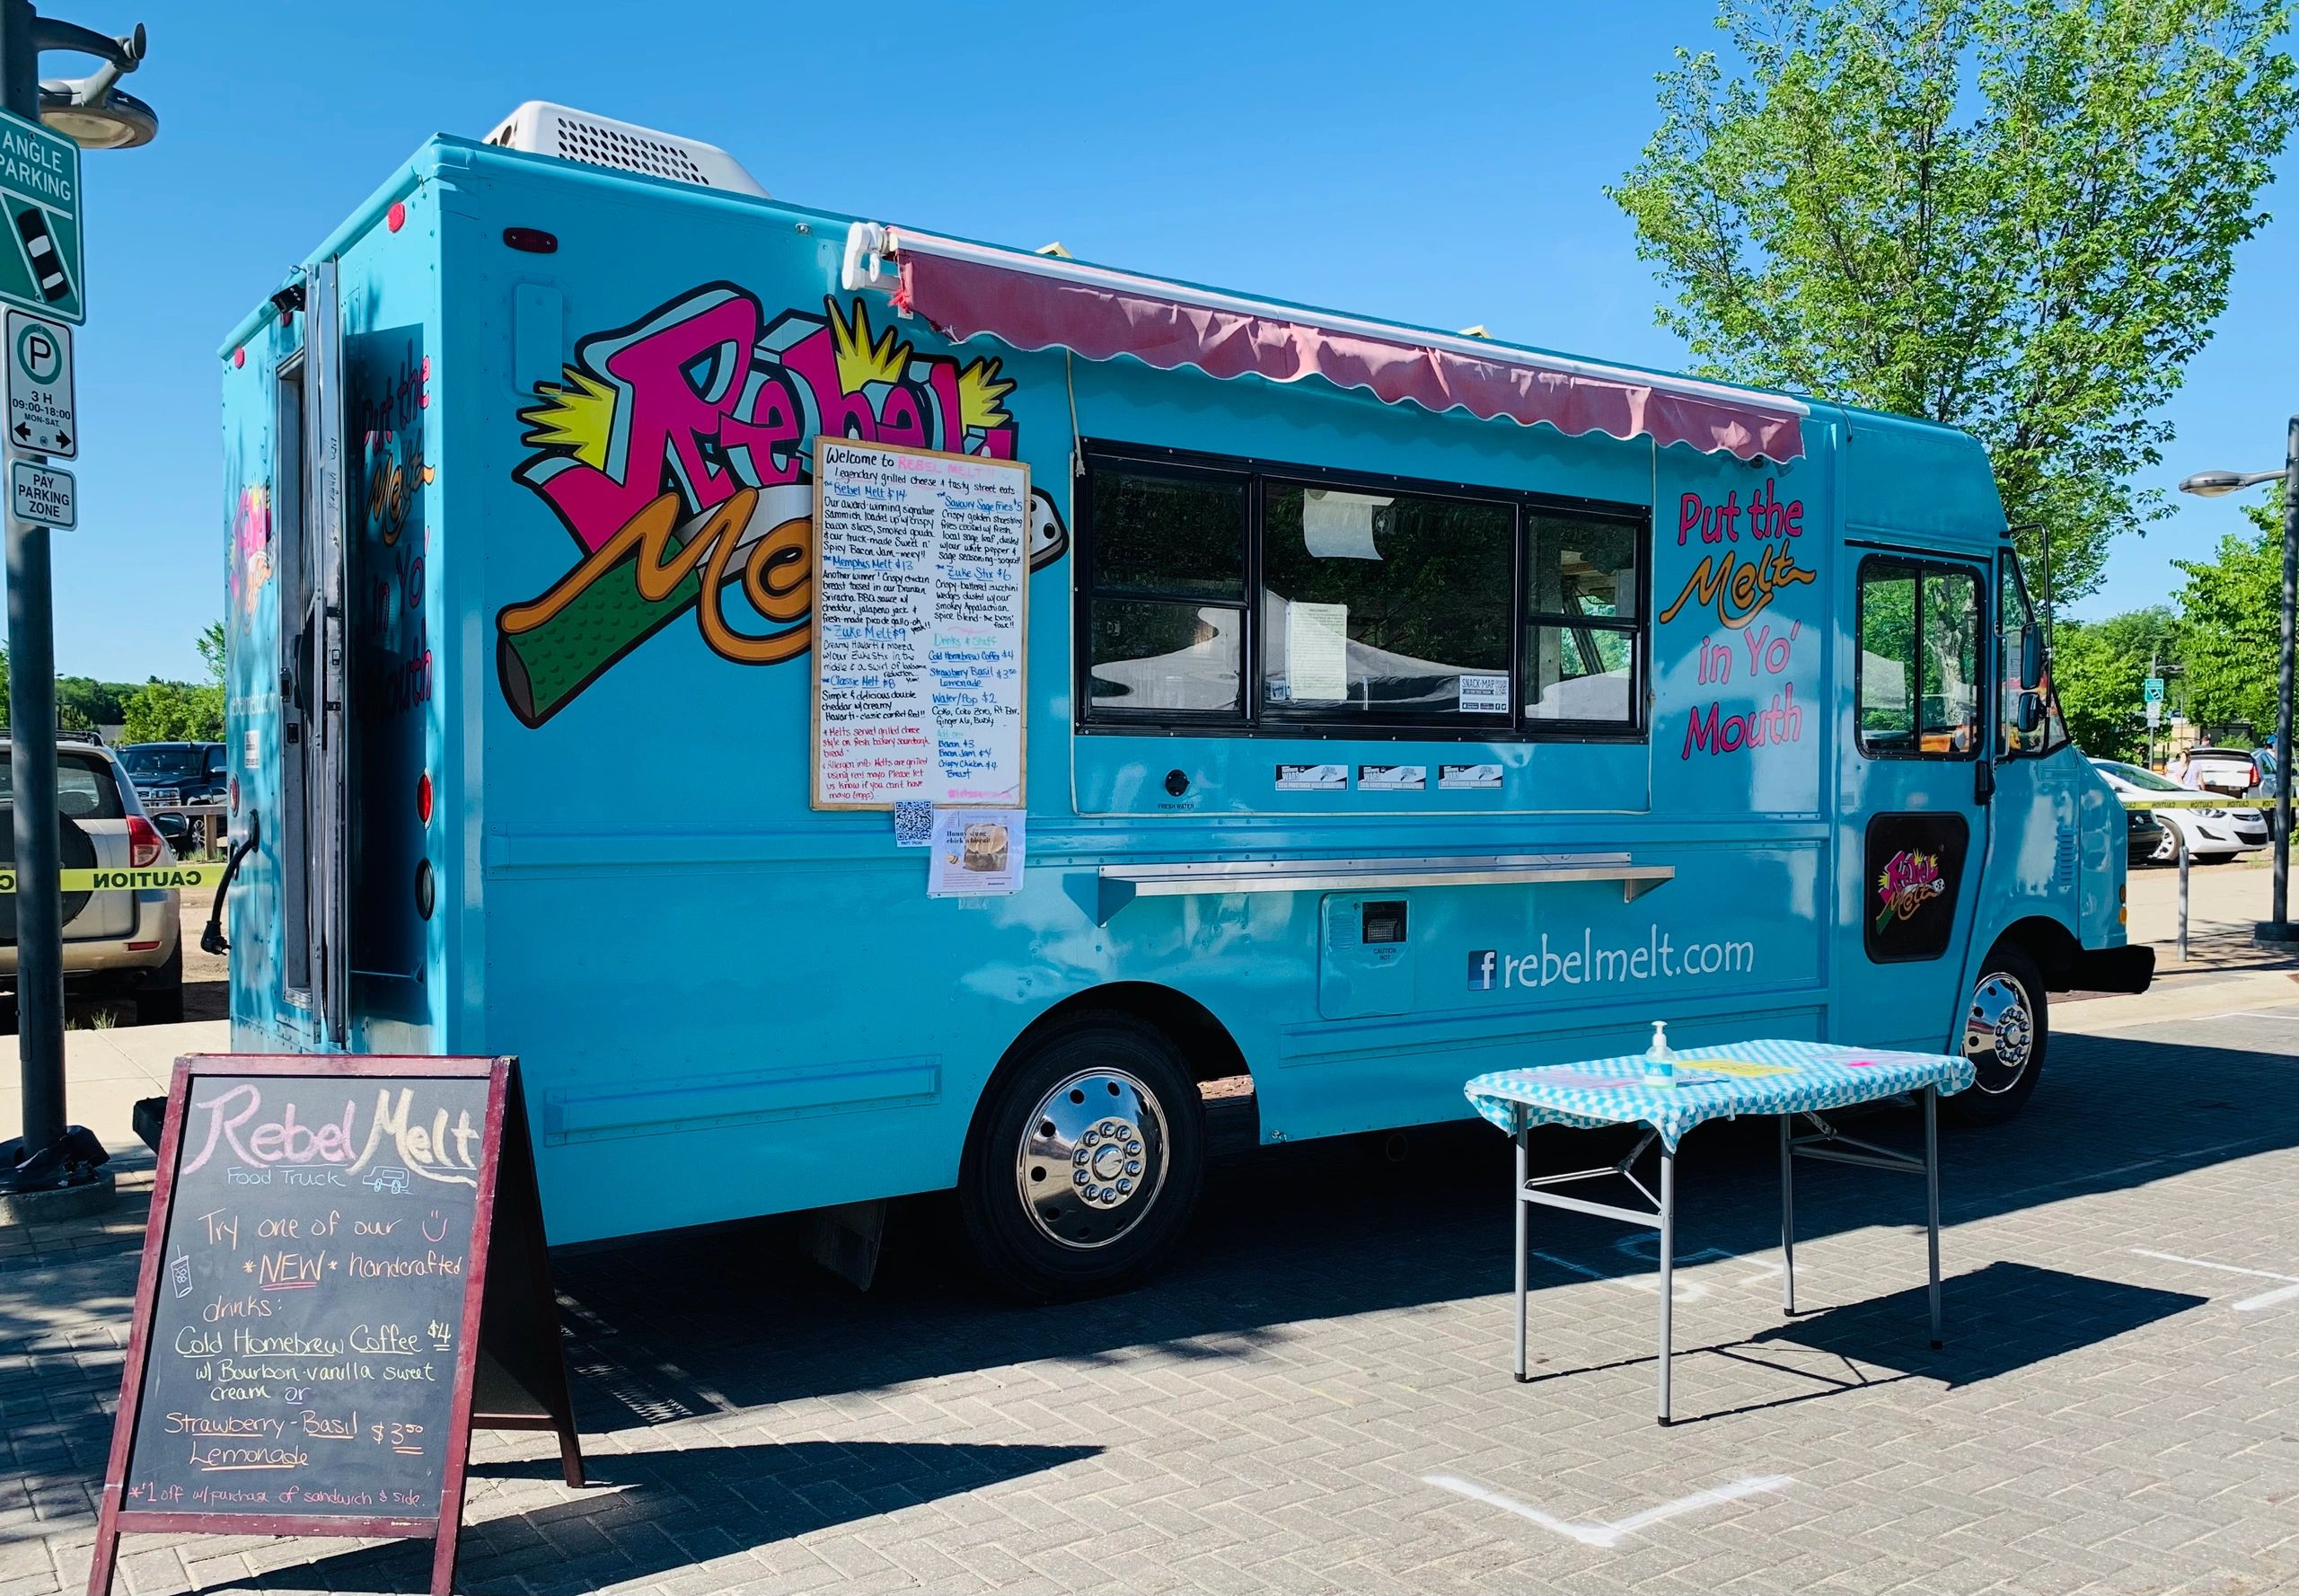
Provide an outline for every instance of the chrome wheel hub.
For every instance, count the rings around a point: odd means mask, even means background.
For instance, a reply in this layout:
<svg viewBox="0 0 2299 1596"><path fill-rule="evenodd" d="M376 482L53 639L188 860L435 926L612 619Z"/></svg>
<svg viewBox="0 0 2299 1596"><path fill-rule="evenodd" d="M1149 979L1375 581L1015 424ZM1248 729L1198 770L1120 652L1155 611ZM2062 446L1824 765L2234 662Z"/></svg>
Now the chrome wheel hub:
<svg viewBox="0 0 2299 1596"><path fill-rule="evenodd" d="M1964 1052L1976 1067L1975 1085L1983 1091L2003 1092L2016 1083L2028 1067L2034 1045L2034 1017L2030 997L2021 981L1999 971L1984 975L1975 989L1966 1021Z"/></svg>
<svg viewBox="0 0 2299 1596"><path fill-rule="evenodd" d="M1017 1151L1017 1186L1025 1211L1038 1231L1062 1247L1084 1250L1108 1245L1135 1227L1156 1202L1166 1174L1167 1153L1167 1119L1161 1105L1139 1080L1122 1070L1083 1071L1060 1082L1047 1093L1026 1124Z"/></svg>

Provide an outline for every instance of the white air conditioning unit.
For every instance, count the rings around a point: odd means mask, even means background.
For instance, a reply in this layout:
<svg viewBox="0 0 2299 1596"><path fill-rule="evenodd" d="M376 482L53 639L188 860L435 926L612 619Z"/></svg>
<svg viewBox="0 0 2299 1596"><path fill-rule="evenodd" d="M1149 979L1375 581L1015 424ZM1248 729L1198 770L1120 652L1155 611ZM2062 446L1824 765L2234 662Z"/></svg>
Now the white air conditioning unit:
<svg viewBox="0 0 2299 1596"><path fill-rule="evenodd" d="M485 138L489 145L766 198L767 192L730 154L714 145L548 101L530 101L520 105Z"/></svg>

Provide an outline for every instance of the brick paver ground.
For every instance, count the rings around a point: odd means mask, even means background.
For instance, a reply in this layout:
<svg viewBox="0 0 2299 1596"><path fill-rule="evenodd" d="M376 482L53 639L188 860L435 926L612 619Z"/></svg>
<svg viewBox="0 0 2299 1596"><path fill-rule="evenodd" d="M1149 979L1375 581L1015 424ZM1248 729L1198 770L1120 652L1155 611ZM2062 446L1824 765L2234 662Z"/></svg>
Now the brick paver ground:
<svg viewBox="0 0 2299 1596"><path fill-rule="evenodd" d="M543 1437L483 1434L476 1443L462 1585L470 1591L2266 1591L2299 1584L2299 1007L2057 1038L2043 1090L2015 1125L1945 1141L1948 1348L1931 1352L1923 1331L1920 1186L1902 1177L1811 1165L1799 1171L1800 1292L1814 1313L1784 1325L1777 1311L1775 1149L1769 1122L1706 1128L1687 1142L1678 1319L1678 1428L1652 1422L1650 1244L1600 1221L1537 1215L1534 1337L1545 1380L1510 1380L1506 1142L1481 1125L1418 1134L1401 1165L1371 1142L1273 1150L1220 1168L1184 1261L1150 1289L1088 1305L1029 1311L992 1303L944 1262L953 1248L930 1206L900 1214L881 1288L863 1298L816 1274L767 1226L558 1260L577 1400L595 1484L568 1490ZM0 1258L0 1596L83 1585L135 1257L101 1248ZM124 1543L122 1589L421 1590L428 1547L141 1536ZM1583 1163L1605 1139L1557 1131L1546 1153Z"/></svg>

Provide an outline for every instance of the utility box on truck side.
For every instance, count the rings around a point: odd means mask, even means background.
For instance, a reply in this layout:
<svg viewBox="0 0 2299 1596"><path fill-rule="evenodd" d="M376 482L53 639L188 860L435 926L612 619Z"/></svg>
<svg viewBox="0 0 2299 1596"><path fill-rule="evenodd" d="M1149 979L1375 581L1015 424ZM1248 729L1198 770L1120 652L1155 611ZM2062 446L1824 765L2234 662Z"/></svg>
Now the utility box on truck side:
<svg viewBox="0 0 2299 1596"><path fill-rule="evenodd" d="M1187 1220L1206 1142L1202 1083L1246 1077L1264 1142L1459 1118L1468 1075L1635 1045L1658 1017L1683 1041L1763 1034L1974 1052L1982 1115L2015 1109L2041 1068L2048 990L2146 980L2123 936L2121 813L2061 730L1985 455L1969 437L1936 427L944 240L768 198L439 138L426 145L225 346L235 835L260 834L233 890L234 1046L518 1054L553 1239L568 1242L954 1187L992 1271L1042 1294L1100 1287L1144 1268ZM817 807L818 457L824 438L1028 468L1019 652L1020 791L992 831L1020 876L1010 894L936 897L897 813ZM1007 580L943 565L923 581Z"/></svg>

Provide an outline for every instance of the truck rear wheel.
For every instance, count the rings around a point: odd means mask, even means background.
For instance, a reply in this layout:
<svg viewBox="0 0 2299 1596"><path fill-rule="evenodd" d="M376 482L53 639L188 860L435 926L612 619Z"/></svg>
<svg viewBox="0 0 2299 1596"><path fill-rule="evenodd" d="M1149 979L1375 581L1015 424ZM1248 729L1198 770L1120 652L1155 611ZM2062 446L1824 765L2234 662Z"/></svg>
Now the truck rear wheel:
<svg viewBox="0 0 2299 1596"><path fill-rule="evenodd" d="M1963 1051L1976 1068L1973 1086L1942 1100L1942 1109L1952 1120L1969 1124L1997 1124L2016 1116L2033 1092L2044 1064L2048 1037L2048 999L2039 968L2022 946L2008 940L1998 942L1983 961L1965 1011Z"/></svg>
<svg viewBox="0 0 2299 1596"><path fill-rule="evenodd" d="M1122 1289L1141 1277L1170 1250L1186 1224L1202 1183L1204 1137L1201 1096L1177 1047L1162 1031L1130 1016L1098 1011L1060 1019L1032 1040L994 1076L970 1134L960 1178L960 1208L967 1241L983 1273L1005 1291L1035 1301L1067 1300Z"/></svg>

